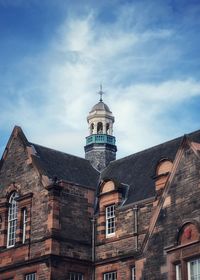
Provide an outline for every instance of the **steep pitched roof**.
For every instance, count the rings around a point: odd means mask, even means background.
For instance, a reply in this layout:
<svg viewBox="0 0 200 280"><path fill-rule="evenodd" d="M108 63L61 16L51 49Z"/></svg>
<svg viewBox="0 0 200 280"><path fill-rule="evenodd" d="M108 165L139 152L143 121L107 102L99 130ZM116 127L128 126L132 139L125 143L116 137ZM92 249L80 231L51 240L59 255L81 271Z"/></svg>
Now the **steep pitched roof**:
<svg viewBox="0 0 200 280"><path fill-rule="evenodd" d="M182 141L183 136L161 144L137 153L121 159L111 162L107 168L102 172L101 177L102 180L109 178L118 181L118 182L130 185L128 197L125 204L133 203L141 200L153 197L156 195L155 190L155 183L154 179L156 167L158 163L161 159L166 158L173 161L176 155L178 149ZM197 131L189 134L186 136L193 141L200 143L200 130Z"/></svg>
<svg viewBox="0 0 200 280"><path fill-rule="evenodd" d="M64 181L96 189L98 183L99 177L99 172L93 168L89 161L85 159L45 147L29 142L26 137L22 130L20 126L15 126L10 137L1 160L0 163L0 169L6 159L7 154L10 146L14 137L19 137L21 140L25 148L31 148L32 151L30 155L35 164L36 168L39 170L40 174L48 176L50 179L54 179L56 176L58 180L64 180Z"/></svg>
<svg viewBox="0 0 200 280"><path fill-rule="evenodd" d="M91 187L95 189L97 185L99 177L99 172L93 168L89 161L82 158L55 150L45 147L36 144L30 143L34 147L36 151L36 155L33 156L36 164L43 174L51 178L57 177L59 181L62 180L85 186Z"/></svg>

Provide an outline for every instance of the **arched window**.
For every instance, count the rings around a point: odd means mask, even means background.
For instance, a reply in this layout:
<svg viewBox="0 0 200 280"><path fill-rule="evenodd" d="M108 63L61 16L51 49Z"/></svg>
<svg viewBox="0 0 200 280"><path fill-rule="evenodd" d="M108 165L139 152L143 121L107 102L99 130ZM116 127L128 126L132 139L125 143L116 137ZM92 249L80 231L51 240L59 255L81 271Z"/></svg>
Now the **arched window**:
<svg viewBox="0 0 200 280"><path fill-rule="evenodd" d="M94 125L95 124L91 123L90 128L90 134L93 134L94 130Z"/></svg>
<svg viewBox="0 0 200 280"><path fill-rule="evenodd" d="M102 122L99 122L97 125L97 134L102 134L103 132L103 126Z"/></svg>
<svg viewBox="0 0 200 280"><path fill-rule="evenodd" d="M8 219L8 228L7 243L7 247L12 247L15 245L16 239L17 220L17 200L18 194L17 192L13 192L10 197L9 202Z"/></svg>
<svg viewBox="0 0 200 280"><path fill-rule="evenodd" d="M109 131L110 127L108 122L106 125L106 133L109 134Z"/></svg>

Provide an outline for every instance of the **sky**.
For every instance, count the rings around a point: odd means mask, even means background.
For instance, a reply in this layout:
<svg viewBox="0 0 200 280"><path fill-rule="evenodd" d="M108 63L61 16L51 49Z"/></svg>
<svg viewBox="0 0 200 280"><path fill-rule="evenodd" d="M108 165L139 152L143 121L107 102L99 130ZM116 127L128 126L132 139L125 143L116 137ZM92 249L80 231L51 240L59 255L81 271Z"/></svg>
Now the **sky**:
<svg viewBox="0 0 200 280"><path fill-rule="evenodd" d="M0 0L0 153L2 153L14 126L21 126L29 141L79 156L84 157L85 137L89 135L86 118L93 105L97 103L99 99L98 93L101 82L105 93L103 99L115 116L114 132L118 148L117 159L191 132L200 129L200 6L199 0L128 0L103 0L99 1L81 0L70 1L66 0Z"/></svg>

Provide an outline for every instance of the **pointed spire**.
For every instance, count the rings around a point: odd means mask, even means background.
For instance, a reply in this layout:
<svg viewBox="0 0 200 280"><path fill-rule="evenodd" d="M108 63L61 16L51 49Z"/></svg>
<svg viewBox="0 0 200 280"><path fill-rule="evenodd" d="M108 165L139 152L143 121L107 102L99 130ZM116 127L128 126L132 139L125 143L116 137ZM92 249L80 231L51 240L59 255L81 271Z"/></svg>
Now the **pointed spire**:
<svg viewBox="0 0 200 280"><path fill-rule="evenodd" d="M102 102L103 101L102 96L104 94L105 94L102 89L102 84L100 84L100 91L98 93L100 96L100 100L98 101Z"/></svg>

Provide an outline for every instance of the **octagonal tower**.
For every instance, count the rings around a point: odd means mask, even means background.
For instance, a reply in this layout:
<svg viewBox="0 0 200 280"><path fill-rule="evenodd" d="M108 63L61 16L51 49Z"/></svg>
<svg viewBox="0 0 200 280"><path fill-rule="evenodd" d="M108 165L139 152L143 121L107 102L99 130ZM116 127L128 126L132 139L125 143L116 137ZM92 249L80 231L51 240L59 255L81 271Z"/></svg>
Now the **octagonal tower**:
<svg viewBox="0 0 200 280"><path fill-rule="evenodd" d="M101 87L100 89L100 99L98 103L92 107L87 118L87 121L89 125L89 136L86 137L85 156L97 170L101 171L108 165L110 161L116 160L116 154L117 148L115 144L115 138L113 135L113 131L114 117L108 106L103 102L102 98L103 92Z"/></svg>

